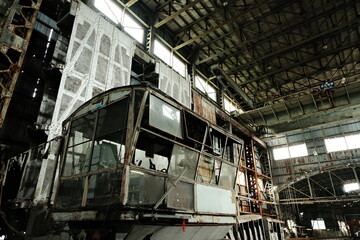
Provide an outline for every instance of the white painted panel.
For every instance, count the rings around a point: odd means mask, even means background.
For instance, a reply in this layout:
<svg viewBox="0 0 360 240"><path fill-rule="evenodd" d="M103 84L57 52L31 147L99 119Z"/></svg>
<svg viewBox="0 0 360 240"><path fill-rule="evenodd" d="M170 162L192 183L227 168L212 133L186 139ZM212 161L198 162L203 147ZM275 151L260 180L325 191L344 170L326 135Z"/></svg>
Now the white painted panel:
<svg viewBox="0 0 360 240"><path fill-rule="evenodd" d="M191 95L190 97L191 90L191 85L190 81L175 71L169 66L161 61L156 61L156 71L159 75L159 84L158 88L185 106L189 108L191 107Z"/></svg>
<svg viewBox="0 0 360 240"><path fill-rule="evenodd" d="M135 45L134 40L121 31L115 26L109 22L96 12L84 4L79 1L66 58L66 64L64 68L57 98L50 131L50 138L60 134L62 122L78 107L86 101L106 90L116 87L130 85L131 64L135 49Z"/></svg>
<svg viewBox="0 0 360 240"><path fill-rule="evenodd" d="M197 202L196 203L196 210L199 212L217 213L230 214L236 214L236 206L234 197L232 191L230 190L223 189L206 185L199 184L195 184L195 190Z"/></svg>
<svg viewBox="0 0 360 240"><path fill-rule="evenodd" d="M49 140L61 134L62 126L62 122L75 110L82 104L96 95L111 88L128 85L130 84L131 64L135 49L135 44L133 39L106 20L99 14L78 0L78 5L68 48L65 67L64 67L57 97L51 125L50 124ZM50 191L47 179L52 179L53 167L54 157L50 156L47 161L43 161L40 172L35 197L35 202L39 203L47 201L47 196Z"/></svg>

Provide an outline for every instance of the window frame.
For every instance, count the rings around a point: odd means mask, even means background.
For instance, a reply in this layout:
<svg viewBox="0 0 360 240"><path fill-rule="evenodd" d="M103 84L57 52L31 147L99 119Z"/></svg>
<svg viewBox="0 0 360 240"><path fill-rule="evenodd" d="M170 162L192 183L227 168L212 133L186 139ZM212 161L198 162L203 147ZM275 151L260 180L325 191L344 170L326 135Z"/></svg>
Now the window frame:
<svg viewBox="0 0 360 240"><path fill-rule="evenodd" d="M116 24L121 24L124 16L124 9L113 1L111 0L94 0L93 6L107 18ZM117 16L114 12L112 8L112 7L116 7L116 10L119 10L120 15L118 18ZM106 5L107 10L104 9L105 5ZM110 11L110 12L109 12L106 11ZM110 13L111 12L111 16Z"/></svg>
<svg viewBox="0 0 360 240"><path fill-rule="evenodd" d="M349 134L351 135L347 135L338 137L325 138L324 141L327 153L329 153L345 151L357 149L360 149L360 145L355 147L351 144L351 146L350 144L350 138L359 138L360 140L360 134ZM334 148L334 146L338 146L340 145L333 143L337 140L342 140L344 145L342 148L336 147ZM329 148L333 148L333 149L329 149Z"/></svg>
<svg viewBox="0 0 360 240"><path fill-rule="evenodd" d="M277 161L289 159L293 159L302 157L306 157L310 155L309 154L306 143L304 142L305 143L290 145L291 146L280 147L276 147L272 149L272 152L273 160ZM299 146L304 146L306 151L306 154L304 155L299 155L293 156L291 152L291 148L292 149L295 147L301 147ZM276 155L275 151L281 150L280 149L288 152L288 156L287 154L286 157L277 158Z"/></svg>
<svg viewBox="0 0 360 240"><path fill-rule="evenodd" d="M215 102L217 102L217 94L218 96L217 90L210 82L206 80L201 76L197 74L195 76L194 87L199 90L199 91L205 95L210 99ZM211 88L212 91L215 91L213 92L209 92L211 91L207 88ZM201 88L199 87L197 83L199 83L201 86ZM201 83L202 81L203 83L203 84ZM202 86L203 85L205 86Z"/></svg>
<svg viewBox="0 0 360 240"><path fill-rule="evenodd" d="M313 230L324 230L328 229L326 227L325 221L322 219L314 219L316 220L311 220L311 225ZM316 225L316 229L315 227Z"/></svg>
<svg viewBox="0 0 360 240"><path fill-rule="evenodd" d="M131 36L132 38L138 42L143 45L144 44L145 36L145 30L141 23L140 23L134 19L131 15L125 12L123 15L123 20L121 25L122 25L124 32L125 32ZM128 28L138 31L142 30L142 34L141 39L139 38L141 37L133 36L136 34L131 31L126 29L130 29ZM134 26L125 26L127 18L131 23L132 24L136 25L136 27ZM139 41L140 39L141 41Z"/></svg>
<svg viewBox="0 0 360 240"><path fill-rule="evenodd" d="M64 148L64 154L62 162L61 177L59 178L72 178L84 175L89 175L91 172L92 160L94 149L98 124L98 120L101 110L114 105L122 101L127 101L127 109L125 119L126 123L128 118L129 110L131 103L131 95L128 94L120 98L116 101L110 102L106 105L92 110L81 115L74 117L70 121L69 127L66 136L66 148ZM76 147L89 142L90 142L90 154L89 158L90 158L88 163L87 170L83 172L74 174L72 173L69 175L64 175L66 161L67 157L68 149L71 147ZM73 122L77 120L86 116L95 113L95 119L94 126L91 139L77 144L70 145L70 136L72 128ZM127 129L125 125L125 128L114 131L103 136L99 136L99 138L116 133L121 132L125 135L126 140ZM72 166L71 172L73 172L73 168ZM73 160L71 164L73 165Z"/></svg>

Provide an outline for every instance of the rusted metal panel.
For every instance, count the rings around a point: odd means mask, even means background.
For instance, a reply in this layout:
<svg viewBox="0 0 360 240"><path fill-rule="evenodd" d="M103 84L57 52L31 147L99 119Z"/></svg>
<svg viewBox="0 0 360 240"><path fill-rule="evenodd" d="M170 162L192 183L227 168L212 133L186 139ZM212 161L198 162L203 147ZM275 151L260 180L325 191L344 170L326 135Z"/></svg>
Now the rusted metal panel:
<svg viewBox="0 0 360 240"><path fill-rule="evenodd" d="M209 121L214 124L216 124L216 107L211 103L199 94L194 91L193 91L194 111L201 116Z"/></svg>
<svg viewBox="0 0 360 240"><path fill-rule="evenodd" d="M1 80L0 85L0 127L2 126L16 85L27 49L28 45L36 19L42 0L34 0L28 1L28 5L25 5L18 0L17 0L12 3L6 15L5 20L0 29L0 60L1 58L0 77Z"/></svg>
<svg viewBox="0 0 360 240"><path fill-rule="evenodd" d="M140 125L143 118L144 111L148 97L149 93L148 91L145 91L141 103L139 110L139 114L136 120L133 111L130 111L128 119L128 123L127 136L133 136L126 139L126 149L128 149L125 154L124 166L122 174L123 176L121 184L120 202L124 205L127 203L129 191L129 185L130 163L135 151L135 144L139 136L140 129ZM134 107L134 95L130 107ZM134 126L134 128L131 127Z"/></svg>

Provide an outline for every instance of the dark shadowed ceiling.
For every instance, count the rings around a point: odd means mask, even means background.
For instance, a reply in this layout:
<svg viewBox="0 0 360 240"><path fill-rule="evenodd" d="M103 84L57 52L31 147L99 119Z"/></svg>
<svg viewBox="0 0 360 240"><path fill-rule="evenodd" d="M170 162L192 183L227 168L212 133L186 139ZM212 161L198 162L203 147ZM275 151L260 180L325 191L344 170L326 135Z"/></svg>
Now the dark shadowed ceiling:
<svg viewBox="0 0 360 240"><path fill-rule="evenodd" d="M154 19L154 29L159 30L164 29L174 34L173 50L179 51L186 50L191 53L187 57L192 64L238 103L245 112L238 116L240 120L262 133L277 133L359 117L360 91L359 75L360 71L359 60L360 1L356 0L230 0L226 1L210 0L175 1L155 0L141 0L139 1L124 1L131 5L145 5L152 10L157 18Z"/></svg>

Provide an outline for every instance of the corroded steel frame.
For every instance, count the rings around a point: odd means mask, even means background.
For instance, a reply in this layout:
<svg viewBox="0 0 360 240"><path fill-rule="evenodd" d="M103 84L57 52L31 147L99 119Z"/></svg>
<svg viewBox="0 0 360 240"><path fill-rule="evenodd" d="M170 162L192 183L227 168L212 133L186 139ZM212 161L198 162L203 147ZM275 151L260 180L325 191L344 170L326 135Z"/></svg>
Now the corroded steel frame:
<svg viewBox="0 0 360 240"><path fill-rule="evenodd" d="M8 62L1 62L0 69L0 87L1 91L0 96L0 127L2 127L16 84L18 77L19 79L20 72L30 39L32 32L39 10L42 0L28 0L21 4L19 0L15 0L7 12L6 16L0 26L0 58Z"/></svg>

